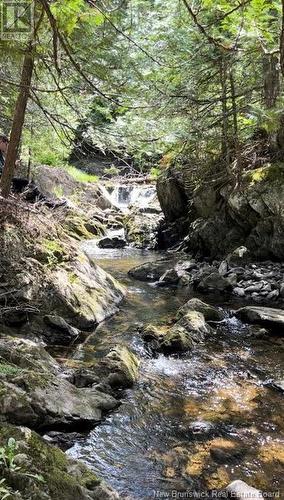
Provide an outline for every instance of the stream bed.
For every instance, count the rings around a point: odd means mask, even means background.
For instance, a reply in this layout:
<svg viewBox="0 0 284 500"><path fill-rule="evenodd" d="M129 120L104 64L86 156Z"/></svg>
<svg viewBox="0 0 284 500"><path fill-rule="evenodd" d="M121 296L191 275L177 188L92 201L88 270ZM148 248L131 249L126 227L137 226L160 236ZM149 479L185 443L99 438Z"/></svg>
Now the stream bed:
<svg viewBox="0 0 284 500"><path fill-rule="evenodd" d="M140 378L133 389L122 392L121 406L101 424L68 451L69 456L81 459L120 493L123 498L141 499L164 498L184 498L185 491L190 499L190 492L203 492L223 488L235 479L241 479L276 498L283 487L284 449L283 394L270 387L270 381L283 377L283 347L278 338L265 340L249 335L249 328L236 319L230 311L241 305L224 300L216 304L228 311L226 319L218 328L214 339L195 348L192 352L180 357L159 355L156 359L148 353L135 328L136 322L160 324L173 318L178 308L192 296L187 288L157 288L150 284L133 280L127 274L129 269L150 260L161 258L161 254L132 249L99 251L92 242L87 242L84 249L91 257L95 257L100 265L127 286L128 293L118 313L100 326L74 354L73 358L88 361L105 353L114 344L125 344L141 358ZM216 298L205 296L204 301L215 303Z"/></svg>

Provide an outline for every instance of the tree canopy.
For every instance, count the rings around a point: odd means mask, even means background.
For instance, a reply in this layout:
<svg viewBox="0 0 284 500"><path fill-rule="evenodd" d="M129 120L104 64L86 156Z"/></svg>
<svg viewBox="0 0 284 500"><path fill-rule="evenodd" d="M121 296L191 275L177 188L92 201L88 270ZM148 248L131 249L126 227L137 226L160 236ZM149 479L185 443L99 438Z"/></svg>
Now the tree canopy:
<svg viewBox="0 0 284 500"><path fill-rule="evenodd" d="M2 65L0 72L1 129L9 134L20 93L27 89L27 111L24 115L24 124L21 145L22 156L36 163L63 164L67 162L71 151L80 153L83 144L88 143L103 153L110 151L126 162L130 156L138 166L161 166L180 156L195 163L222 158L227 165L233 157L237 158L242 144L250 138L256 129L265 131L272 147L282 150L283 103L281 66L283 62L282 4L275 0L168 0L139 0L99 2L82 0L35 0L33 4L35 12L34 21L30 35L26 40L1 40ZM32 65L29 83L20 79L27 55ZM15 121L19 126L19 115Z"/></svg>

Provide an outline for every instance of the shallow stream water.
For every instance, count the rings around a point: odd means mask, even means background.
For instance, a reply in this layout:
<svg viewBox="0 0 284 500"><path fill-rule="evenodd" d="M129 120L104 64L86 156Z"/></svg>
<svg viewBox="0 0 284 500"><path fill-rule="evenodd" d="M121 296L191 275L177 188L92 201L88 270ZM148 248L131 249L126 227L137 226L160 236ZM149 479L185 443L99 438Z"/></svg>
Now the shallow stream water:
<svg viewBox="0 0 284 500"><path fill-rule="evenodd" d="M269 387L269 380L282 378L283 348L279 339L263 340L249 335L248 327L239 322L233 315L232 310L240 305L213 297L204 297L207 302L216 303L227 311L225 322L217 329L215 337L211 341L197 347L191 352L181 357L150 356L135 329L135 323L151 323L160 324L173 318L179 306L190 298L190 292L185 288L157 288L150 284L133 280L126 274L129 269L146 261L159 259L162 255L134 250L104 250L102 255L91 241L85 245L85 252L97 259L99 264L127 286L128 293L117 315L100 325L97 329L75 353L73 358L88 361L103 354L114 344L124 344L137 353L141 360L139 379L134 388L123 393L121 406L101 424L69 450L69 455L81 459L125 497L134 499L171 498L190 498L190 492L196 491L200 493L222 488L235 479L242 479L251 485L275 495L283 488L284 452L283 394Z"/></svg>

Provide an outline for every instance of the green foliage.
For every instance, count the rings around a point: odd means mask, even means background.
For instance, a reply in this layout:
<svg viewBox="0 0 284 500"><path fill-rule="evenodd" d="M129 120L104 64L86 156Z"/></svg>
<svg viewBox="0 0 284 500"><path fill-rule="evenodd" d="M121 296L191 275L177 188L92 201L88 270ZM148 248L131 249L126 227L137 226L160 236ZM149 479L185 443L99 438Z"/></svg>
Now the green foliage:
<svg viewBox="0 0 284 500"><path fill-rule="evenodd" d="M192 17L183 3L178 0L151 0L151 9L147 0L133 0L130 4L116 0L110 0L107 11L102 4L77 0L56 0L50 4L61 37L55 41L47 15L44 19L35 53L36 69L25 124L22 148L23 158L37 164L54 165L69 169L72 176L80 182L96 182L96 178L66 167L73 145L75 154L80 150L85 161L94 150L103 153L113 152L123 161L133 157L136 169L149 172L169 151L175 151L175 158L182 158L201 165L210 158L219 158L224 149L224 141L231 142L237 138L240 143L248 139L257 125L273 134L277 131L284 104L280 96L278 53L281 25L281 2L274 0L252 0L248 2L229 0L189 2L196 16ZM3 78L0 82L1 128L8 132L17 94L17 85L10 83L19 81L23 46L17 42L8 42L2 48L3 64ZM235 88L235 104L232 93L232 81Z"/></svg>
<svg viewBox="0 0 284 500"><path fill-rule="evenodd" d="M2 362L0 360L0 374L5 375L11 375L11 376L19 374L22 370L16 366L8 363Z"/></svg>
<svg viewBox="0 0 284 500"><path fill-rule="evenodd" d="M119 173L119 169L117 167L113 166L112 166L108 168L105 168L104 173L104 174L113 176L117 176Z"/></svg>
<svg viewBox="0 0 284 500"><path fill-rule="evenodd" d="M157 179L161 174L161 170L160 169L156 167L152 167L150 171L150 174L153 179Z"/></svg>
<svg viewBox="0 0 284 500"><path fill-rule="evenodd" d="M52 267L58 264L58 262L61 262L65 254L64 250L61 244L58 240L48 239L44 239L42 242L42 247L43 255L44 259L49 267Z"/></svg>
<svg viewBox="0 0 284 500"><path fill-rule="evenodd" d="M20 469L15 463L15 458L17 454L18 446L18 444L14 438L10 437L7 442L6 446L0 448L0 465L4 466L5 468L10 470L12 471L16 471Z"/></svg>
<svg viewBox="0 0 284 500"><path fill-rule="evenodd" d="M76 168L73 166L68 165L64 167L65 169L76 181L84 183L94 183L98 182L98 177L94 175L89 174Z"/></svg>
<svg viewBox="0 0 284 500"><path fill-rule="evenodd" d="M20 474L35 480L40 483L45 483L44 477L40 474L33 474L28 471L23 469L21 465L17 465L17 461L18 457L22 459L23 455L18 453L19 447L19 443L12 437L10 437L7 442L5 446L0 447L0 466L5 475L6 471L14 474ZM8 499L12 499L17 492L13 491L10 487L6 485L6 479L2 478L0 482L0 500Z"/></svg>

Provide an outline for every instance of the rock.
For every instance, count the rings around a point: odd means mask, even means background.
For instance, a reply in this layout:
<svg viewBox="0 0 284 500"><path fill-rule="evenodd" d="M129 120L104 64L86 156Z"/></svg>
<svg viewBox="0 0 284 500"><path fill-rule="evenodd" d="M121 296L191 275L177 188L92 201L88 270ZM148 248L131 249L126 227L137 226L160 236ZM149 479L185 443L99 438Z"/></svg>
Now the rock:
<svg viewBox="0 0 284 500"><path fill-rule="evenodd" d="M247 293L260 292L263 287L263 284L262 283L258 283L258 284L251 285L247 287L244 289L245 293Z"/></svg>
<svg viewBox="0 0 284 500"><path fill-rule="evenodd" d="M278 298L279 296L279 292L278 290L274 290L272 291L267 295L267 299L269 300L273 300Z"/></svg>
<svg viewBox="0 0 284 500"><path fill-rule="evenodd" d="M165 336L159 346L159 350L163 352L168 353L182 352L193 349L194 343L191 336L189 333L183 326L176 324L169 331Z"/></svg>
<svg viewBox="0 0 284 500"><path fill-rule="evenodd" d="M48 431L42 438L50 444L53 444L59 447L61 450L66 451L76 444L82 437L82 434L75 432L70 433L53 431Z"/></svg>
<svg viewBox="0 0 284 500"><path fill-rule="evenodd" d="M14 500L38 499L43 500L88 500L97 500L101 499L110 500L115 500L119 498L118 494L109 487L81 462L76 461L70 458L58 448L49 444L37 434L24 427L17 427L6 425L1 425L0 440L1 447L6 446L9 438L15 439L17 446L17 456L23 456L19 466L19 470L14 472L9 469L4 467L1 473L6 485L12 489L10 497ZM40 475L43 480L37 479Z"/></svg>
<svg viewBox="0 0 284 500"><path fill-rule="evenodd" d="M196 311L201 313L204 315L205 321L220 321L225 318L223 312L216 308L196 298L191 299L178 310L177 315L178 320L182 316L183 316L189 311Z"/></svg>
<svg viewBox="0 0 284 500"><path fill-rule="evenodd" d="M284 379L282 380L278 379L280 380L273 380L273 381L269 383L269 386L283 393L284 391Z"/></svg>
<svg viewBox="0 0 284 500"><path fill-rule="evenodd" d="M178 284L180 280L180 276L178 272L174 269L170 269L163 274L159 280L158 284L161 286L166 285L176 285Z"/></svg>
<svg viewBox="0 0 284 500"><path fill-rule="evenodd" d="M124 346L118 345L113 347L107 355L93 364L89 364L85 367L80 368L74 372L74 382L77 387L87 387L92 386L96 389L105 392L112 393L113 390L132 387L138 378L139 362L138 358Z"/></svg>
<svg viewBox="0 0 284 500"><path fill-rule="evenodd" d="M157 183L157 193L160 204L164 214L166 218L169 222L175 221L181 217L186 213L187 201L188 203L187 196L181 182L177 177L174 172L169 169L169 171L159 177Z"/></svg>
<svg viewBox="0 0 284 500"><path fill-rule="evenodd" d="M242 499L244 498L247 500L253 500L257 499L264 500L264 498L261 493L261 491L256 489L256 488L249 486L248 484L241 480L235 480L227 486L226 491L234 498L238 498Z"/></svg>
<svg viewBox="0 0 284 500"><path fill-rule="evenodd" d="M49 310L53 310L53 314L64 317L68 323L83 330L92 328L105 319L113 314L117 311L117 304L121 301L125 294L125 289L113 278L88 258L88 257L81 254L79 258L67 265L63 265L55 269L51 278L49 302L46 306Z"/></svg>
<svg viewBox="0 0 284 500"><path fill-rule="evenodd" d="M51 374L36 372L30 370L8 375L0 380L0 411L3 418L16 425L26 425L34 429L54 429L63 430L68 429L72 430L90 428L101 421L103 413L115 408L120 404L113 397L93 389L79 389L67 381Z"/></svg>
<svg viewBox="0 0 284 500"><path fill-rule="evenodd" d="M45 315L44 320L45 324L51 328L45 329L43 334L45 339L48 344L59 345L69 345L77 340L80 336L80 331L67 323L62 317L58 316L50 315Z"/></svg>
<svg viewBox="0 0 284 500"><path fill-rule="evenodd" d="M213 272L210 274L202 278L201 279L197 286L197 289L204 292L223 292L228 291L232 289L232 287L231 283L227 279L223 277L217 272Z"/></svg>
<svg viewBox="0 0 284 500"><path fill-rule="evenodd" d="M284 185L284 171L282 163L268 163L256 169L244 172L242 181L237 190L229 181L224 185L210 188L206 184L194 190L194 183L192 177L192 168L182 169L170 167L158 182L158 195L170 232L167 236L168 241L172 239L170 235L178 233L179 227L179 218L183 217L187 221L186 232L188 236L186 249L211 258L221 258L225 255L235 253L237 249L244 247L249 251L242 254L231 256L232 261L227 261L230 266L253 257L263 259L271 257L280 260L284 258L284 219L283 215Z"/></svg>
<svg viewBox="0 0 284 500"><path fill-rule="evenodd" d="M272 329L276 330L284 335L284 310L279 309L275 309L267 307L251 306L247 306L236 311L236 316L243 321L250 323L256 323Z"/></svg>
<svg viewBox="0 0 284 500"><path fill-rule="evenodd" d="M141 212L141 208L136 208L134 207L131 212L125 219L125 229L126 239L129 244L138 248L156 249L158 244L158 235L160 226L161 216L160 217L161 210L159 210L159 216L151 211Z"/></svg>
<svg viewBox="0 0 284 500"><path fill-rule="evenodd" d="M79 389L63 378L62 368L58 364L41 346L26 340L5 338L0 340L0 411L3 419L17 425L27 425L34 429L73 429L92 426L101 420L103 413L117 407L119 403L110 395L99 392L94 389Z"/></svg>
<svg viewBox="0 0 284 500"><path fill-rule="evenodd" d="M127 244L126 240L122 238L115 236L113 237L105 237L98 241L97 246L100 248L108 249L115 248L124 248Z"/></svg>
<svg viewBox="0 0 284 500"><path fill-rule="evenodd" d="M159 261L148 262L132 269L128 273L131 277L141 281L150 281L154 282L159 280L168 269L170 264L168 260L157 260Z"/></svg>
<svg viewBox="0 0 284 500"><path fill-rule="evenodd" d="M250 253L247 247L243 246L241 246L232 251L226 258L226 262L227 262L229 267L241 266L248 261L250 257Z"/></svg>
<svg viewBox="0 0 284 500"><path fill-rule="evenodd" d="M283 282L280 286L280 297L283 298L284 298L284 284Z"/></svg>
<svg viewBox="0 0 284 500"><path fill-rule="evenodd" d="M221 464L225 464L239 462L240 460L245 454L247 450L243 447L239 446L234 446L229 440L228 442L224 441L225 446L219 445L221 446L215 446L213 445L210 449L210 454L215 462Z"/></svg>
<svg viewBox="0 0 284 500"><path fill-rule="evenodd" d="M142 337L144 341L149 342L155 341L160 342L164 337L167 330L166 328L159 327L150 324L142 328L141 333L141 337Z"/></svg>
<svg viewBox="0 0 284 500"><path fill-rule="evenodd" d="M204 341L206 337L212 333L212 330L210 326L206 324L204 316L200 312L194 311L189 311L172 327L168 331L163 338L160 344L160 350L167 352L183 352L192 349L195 345Z"/></svg>
<svg viewBox="0 0 284 500"><path fill-rule="evenodd" d="M195 421L190 424L188 428L190 434L194 436L194 437L199 436L204 439L204 436L210 436L214 434L215 428L215 426L210 422L199 420L200 421Z"/></svg>
<svg viewBox="0 0 284 500"><path fill-rule="evenodd" d="M244 288L239 287L235 287L233 290L233 293L238 296L241 297L245 297L245 292Z"/></svg>
<svg viewBox="0 0 284 500"><path fill-rule="evenodd" d="M227 261L225 259L224 262L223 260L219 266L218 271L221 276L227 275L225 274L227 273L229 268L228 265Z"/></svg>
<svg viewBox="0 0 284 500"><path fill-rule="evenodd" d="M2 337L0 340L0 374L4 372L5 374L5 368L9 373L9 367L14 368L14 372L18 374L22 370L38 370L42 372L50 373L56 375L62 373L62 369L55 359L45 350L43 345L32 341L31 340L11 337Z"/></svg>

